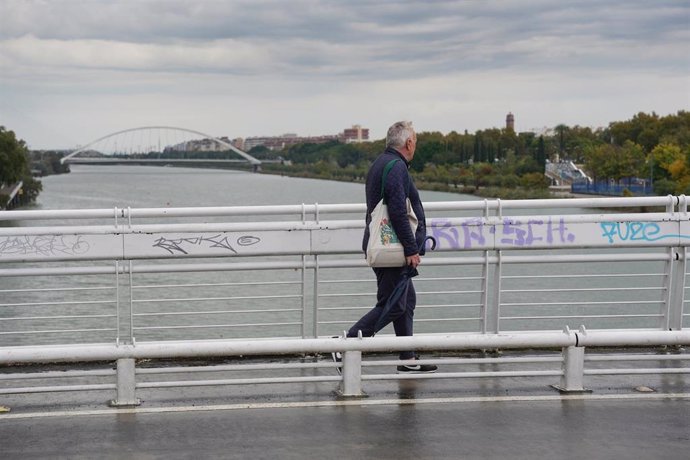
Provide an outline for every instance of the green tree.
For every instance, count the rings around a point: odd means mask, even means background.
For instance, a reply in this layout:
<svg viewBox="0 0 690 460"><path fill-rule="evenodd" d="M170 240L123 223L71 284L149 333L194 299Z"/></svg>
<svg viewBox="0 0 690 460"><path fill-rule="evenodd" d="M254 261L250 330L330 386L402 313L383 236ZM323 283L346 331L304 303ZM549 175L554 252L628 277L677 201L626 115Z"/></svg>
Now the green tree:
<svg viewBox="0 0 690 460"><path fill-rule="evenodd" d="M23 140L18 140L13 131L7 130L4 126L0 126L0 184L11 184L17 182L29 173L29 169L28 150Z"/></svg>
<svg viewBox="0 0 690 460"><path fill-rule="evenodd" d="M649 164L649 168L652 172L652 176L655 181L663 179L667 179L671 177L670 170L670 166L675 162L679 160L683 160L684 156L679 146L672 144L664 143L656 146L651 152L648 159Z"/></svg>
<svg viewBox="0 0 690 460"><path fill-rule="evenodd" d="M12 185L20 181L23 182L20 198L20 204L25 204L35 200L42 188L40 181L33 179L30 172L29 152L23 140L18 140L13 132L0 125L0 186L4 185ZM0 201L0 207L5 207L5 200Z"/></svg>
<svg viewBox="0 0 690 460"><path fill-rule="evenodd" d="M548 189L550 184L550 180L542 173L529 173L524 175L521 179L521 185L526 188L531 189Z"/></svg>
<svg viewBox="0 0 690 460"><path fill-rule="evenodd" d="M637 177L645 175L645 169L646 157L642 146L631 141L626 141L623 146L619 151L617 169L617 179Z"/></svg>

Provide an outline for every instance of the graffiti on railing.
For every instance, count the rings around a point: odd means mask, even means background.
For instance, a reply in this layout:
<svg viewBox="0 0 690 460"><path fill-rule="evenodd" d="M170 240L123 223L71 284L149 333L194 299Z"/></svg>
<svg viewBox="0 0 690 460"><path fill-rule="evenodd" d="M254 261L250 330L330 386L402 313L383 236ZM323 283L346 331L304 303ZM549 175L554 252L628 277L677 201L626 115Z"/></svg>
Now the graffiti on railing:
<svg viewBox="0 0 690 460"><path fill-rule="evenodd" d="M230 251L235 254L238 254L230 242L228 236L218 234L210 237L201 235L193 237L185 237L173 239L169 239L165 237L161 237L154 241L153 247L162 248L170 254L188 254L191 247L196 246L204 246L208 248L218 248ZM240 246L250 246L261 242L260 238L253 236L246 235L237 238L236 243Z"/></svg>
<svg viewBox="0 0 690 460"><path fill-rule="evenodd" d="M473 249L486 247L486 234L496 235L496 244L523 247L568 244L575 243L576 235L570 232L563 218L553 219L549 217L544 219L538 218L523 220L512 218L506 218L498 225L489 225L483 218L470 218L457 225L446 219L432 219L430 228L431 234L436 240L440 249Z"/></svg>
<svg viewBox="0 0 690 460"><path fill-rule="evenodd" d="M46 256L75 255L84 254L89 251L90 247L89 243L83 239L82 235L38 235L34 236L30 235L25 235L21 236L16 236L0 237L0 255L37 255Z"/></svg>
<svg viewBox="0 0 690 460"><path fill-rule="evenodd" d="M606 238L610 244L617 242L633 241L652 242L671 238L686 239L690 239L690 235L686 235L678 233L663 233L659 224L654 222L644 222L635 221L631 222L603 222L599 225L603 231L602 236Z"/></svg>
<svg viewBox="0 0 690 460"><path fill-rule="evenodd" d="M576 238L574 234L569 232L563 218L553 221L550 216L548 219L529 219L525 222L514 219L504 219L502 227L502 238L498 241L502 244L517 246L532 246L538 243L550 245L557 244L566 244L573 243ZM491 232L496 233L496 227L491 227Z"/></svg>
<svg viewBox="0 0 690 460"><path fill-rule="evenodd" d="M478 246L483 247L486 243L486 239L484 235L484 230L485 222L480 218L472 218L464 221L459 227L462 232L447 219L432 219L430 227L431 234L436 240L438 246L437 249L470 249L474 246Z"/></svg>

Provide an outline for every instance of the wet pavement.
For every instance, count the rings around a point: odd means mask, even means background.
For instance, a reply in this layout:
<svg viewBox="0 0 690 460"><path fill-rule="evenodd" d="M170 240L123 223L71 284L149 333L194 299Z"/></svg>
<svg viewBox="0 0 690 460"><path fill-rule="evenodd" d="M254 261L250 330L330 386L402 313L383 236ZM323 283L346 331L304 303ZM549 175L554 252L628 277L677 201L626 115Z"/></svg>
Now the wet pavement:
<svg viewBox="0 0 690 460"><path fill-rule="evenodd" d="M414 458L608 459L686 459L690 450L690 376L686 374L588 376L585 380L591 394L561 395L548 385L557 382L557 377L526 377L364 381L367 398L343 400L336 397L337 382L142 389L136 392L143 402L137 408L112 409L105 403L113 397L112 391L90 391L12 395L0 395L0 405L9 406L12 412L0 415L0 459L52 458L89 459L249 458L294 459L351 458L401 459ZM300 371L300 375L332 375L332 368ZM491 366L491 370L507 370L513 365ZM381 368L365 368L366 373L381 373Z"/></svg>
<svg viewBox="0 0 690 460"><path fill-rule="evenodd" d="M189 409L175 412L141 412L25 418L0 420L3 459L50 458L136 458L262 458L301 459L345 458L407 459L436 458L458 459L491 458L531 459L540 458L578 459L686 459L690 445L690 400L673 399L601 400L586 397L581 399L505 401L423 402L412 404L375 404L314 407Z"/></svg>

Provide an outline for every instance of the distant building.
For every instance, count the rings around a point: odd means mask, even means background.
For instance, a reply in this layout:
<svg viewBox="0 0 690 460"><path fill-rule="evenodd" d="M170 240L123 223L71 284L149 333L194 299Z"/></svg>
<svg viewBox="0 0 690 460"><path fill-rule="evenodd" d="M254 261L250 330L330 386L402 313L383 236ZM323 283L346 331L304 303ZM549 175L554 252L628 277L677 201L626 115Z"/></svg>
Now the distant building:
<svg viewBox="0 0 690 460"><path fill-rule="evenodd" d="M243 138L235 138L237 139L233 139L231 142L235 147L236 148L240 150L245 151L245 142Z"/></svg>
<svg viewBox="0 0 690 460"><path fill-rule="evenodd" d="M514 115L510 112L509 112L506 117L506 129L509 130L514 131Z"/></svg>
<svg viewBox="0 0 690 460"><path fill-rule="evenodd" d="M359 125L353 125L352 128L346 128L342 133L333 135L311 136L303 137L293 133L289 133L278 136L256 137L249 137L245 139L238 138L233 141L234 145L238 148L247 152L256 147L263 146L271 150L281 150L292 145L303 143L308 143L319 144L333 141L337 141L345 143L365 142L369 140L369 128L363 128ZM242 147L238 146L241 141Z"/></svg>
<svg viewBox="0 0 690 460"><path fill-rule="evenodd" d="M226 151L227 147L210 138L206 138L204 139L192 140L179 143L175 145L165 148L165 151L200 152L217 152ZM228 138L221 138L222 141L228 142Z"/></svg>
<svg viewBox="0 0 690 460"><path fill-rule="evenodd" d="M369 140L369 129L363 128L359 125L353 125L352 128L346 128L343 132L343 141L346 143L357 143L364 142Z"/></svg>
<svg viewBox="0 0 690 460"><path fill-rule="evenodd" d="M303 143L312 143L316 144L323 143L335 140L339 140L337 135L332 135L305 137L301 137L291 133L280 136L262 137L249 137L244 140L244 151L249 151L253 148L260 146L266 147L270 150L281 150L292 145Z"/></svg>

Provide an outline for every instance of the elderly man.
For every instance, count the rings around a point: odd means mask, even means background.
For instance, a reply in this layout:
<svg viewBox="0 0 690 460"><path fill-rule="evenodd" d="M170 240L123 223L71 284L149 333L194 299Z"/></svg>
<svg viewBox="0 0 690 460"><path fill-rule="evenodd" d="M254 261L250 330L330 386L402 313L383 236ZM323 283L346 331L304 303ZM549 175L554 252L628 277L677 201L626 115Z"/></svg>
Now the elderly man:
<svg viewBox="0 0 690 460"><path fill-rule="evenodd" d="M382 179L384 169L391 161L396 160L386 177L384 193L392 226L403 247L407 266L414 268L420 264L424 249L426 230L424 210L417 190L408 172L409 165L414 156L416 147L416 135L411 122L402 121L394 124L388 129L385 151L374 160L368 172L366 182L366 200L367 204L366 225L362 246L365 253L369 239L369 227L372 212L381 199ZM375 326L391 293L404 276L409 267L404 266L388 268L373 268L377 281L377 304L348 330L347 337L357 337L359 331L366 337L374 336ZM393 323L396 336L412 336L414 311L416 304L416 294L411 279L406 290L390 311L388 319ZM427 373L436 371L437 367L433 365L421 365L417 363L418 358L414 351L402 351L399 358L405 361L396 367L399 373ZM413 210L419 221L418 228L414 232L408 220L406 198L410 199ZM334 360L339 361L339 354L334 354Z"/></svg>

